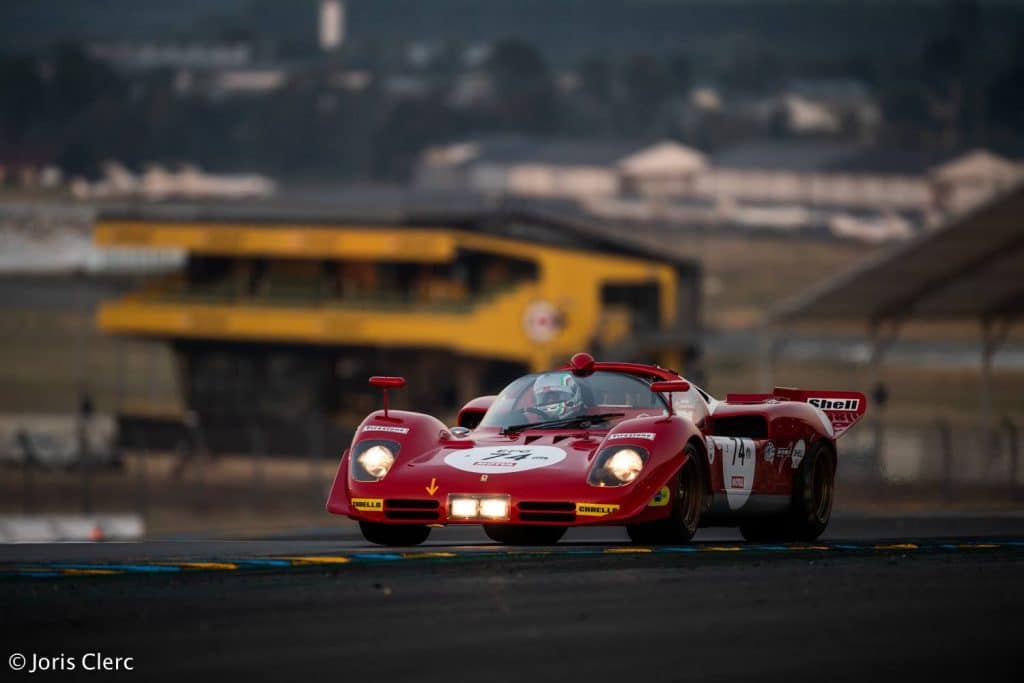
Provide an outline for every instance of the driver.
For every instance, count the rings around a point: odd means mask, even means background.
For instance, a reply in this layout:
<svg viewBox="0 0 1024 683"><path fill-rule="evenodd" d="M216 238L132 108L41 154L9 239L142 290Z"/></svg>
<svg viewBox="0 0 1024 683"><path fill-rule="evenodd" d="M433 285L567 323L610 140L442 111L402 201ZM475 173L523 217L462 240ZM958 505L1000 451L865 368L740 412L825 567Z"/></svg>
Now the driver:
<svg viewBox="0 0 1024 683"><path fill-rule="evenodd" d="M570 372L560 373L546 373L537 377L533 385L534 408L547 419L556 419L571 418L583 413L583 403L580 385Z"/></svg>

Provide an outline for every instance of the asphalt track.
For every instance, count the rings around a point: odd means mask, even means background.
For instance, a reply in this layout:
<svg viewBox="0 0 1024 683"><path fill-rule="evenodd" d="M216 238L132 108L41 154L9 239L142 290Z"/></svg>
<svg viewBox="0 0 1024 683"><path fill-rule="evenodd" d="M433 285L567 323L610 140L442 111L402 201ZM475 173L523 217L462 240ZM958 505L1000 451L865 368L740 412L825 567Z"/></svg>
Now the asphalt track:
<svg viewBox="0 0 1024 683"><path fill-rule="evenodd" d="M438 529L427 546L394 550L366 546L348 530L312 531L297 537L251 541L180 540L126 544L21 545L0 547L0 614L6 658L16 653L73 659L77 670L60 672L53 680L196 680L481 681L619 681L628 676L657 681L730 680L1021 680L1024 663L1020 642L1024 612L1024 517L984 518L932 517L912 519L837 519L821 543L785 546L743 544L730 530L703 529L695 545L678 548L632 548L617 530L578 530L556 547L507 549L490 543L475 529ZM99 672L82 670L84 654L97 651L112 657L132 657L133 671ZM38 678L0 661L1 680Z"/></svg>

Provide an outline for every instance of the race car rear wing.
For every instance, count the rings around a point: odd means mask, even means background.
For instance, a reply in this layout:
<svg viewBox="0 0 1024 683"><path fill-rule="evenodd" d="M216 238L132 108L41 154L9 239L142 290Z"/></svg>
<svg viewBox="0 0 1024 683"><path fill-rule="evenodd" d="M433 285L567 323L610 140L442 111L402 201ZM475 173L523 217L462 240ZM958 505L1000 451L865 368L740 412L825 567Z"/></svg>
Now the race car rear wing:
<svg viewBox="0 0 1024 683"><path fill-rule="evenodd" d="M809 390L781 387L776 387L773 391L773 396L783 399L808 403L824 412L832 425L834 437L838 438L865 415L867 401L865 396L858 392Z"/></svg>

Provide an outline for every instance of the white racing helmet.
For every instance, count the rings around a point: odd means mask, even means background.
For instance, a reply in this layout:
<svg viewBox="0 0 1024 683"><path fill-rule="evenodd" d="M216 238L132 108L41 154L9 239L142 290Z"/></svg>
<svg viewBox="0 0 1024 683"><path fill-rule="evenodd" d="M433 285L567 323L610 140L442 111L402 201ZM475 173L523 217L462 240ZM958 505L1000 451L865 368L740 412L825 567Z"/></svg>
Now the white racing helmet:
<svg viewBox="0 0 1024 683"><path fill-rule="evenodd" d="M533 385L534 407L550 419L556 419L574 417L582 408L581 387L571 373L567 372L544 373L537 377Z"/></svg>

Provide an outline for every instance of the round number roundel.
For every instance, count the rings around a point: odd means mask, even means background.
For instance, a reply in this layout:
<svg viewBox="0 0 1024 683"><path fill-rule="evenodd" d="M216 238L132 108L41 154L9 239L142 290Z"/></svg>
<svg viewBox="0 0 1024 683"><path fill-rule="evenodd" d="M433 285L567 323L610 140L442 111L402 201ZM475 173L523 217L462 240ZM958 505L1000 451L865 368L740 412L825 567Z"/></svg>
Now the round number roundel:
<svg viewBox="0 0 1024 683"><path fill-rule="evenodd" d="M528 338L533 342L544 343L553 340L563 328L563 317L559 310L551 303L547 301L540 300L529 304L524 312L523 323Z"/></svg>
<svg viewBox="0 0 1024 683"><path fill-rule="evenodd" d="M447 465L460 470L475 473L500 474L521 472L555 465L565 459L566 453L559 447L543 446L504 446L478 447L466 450L456 450L445 456L444 461Z"/></svg>

